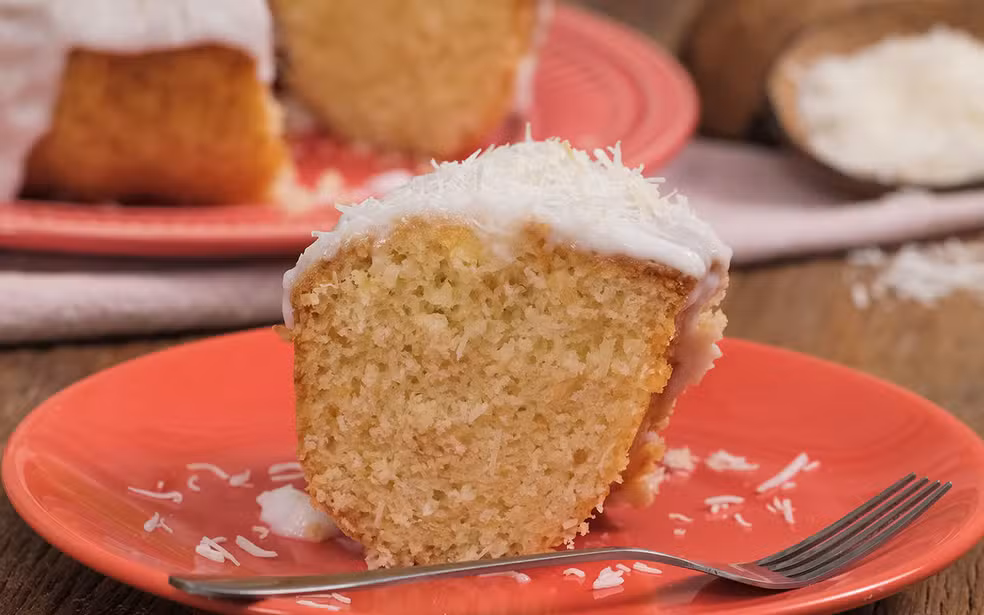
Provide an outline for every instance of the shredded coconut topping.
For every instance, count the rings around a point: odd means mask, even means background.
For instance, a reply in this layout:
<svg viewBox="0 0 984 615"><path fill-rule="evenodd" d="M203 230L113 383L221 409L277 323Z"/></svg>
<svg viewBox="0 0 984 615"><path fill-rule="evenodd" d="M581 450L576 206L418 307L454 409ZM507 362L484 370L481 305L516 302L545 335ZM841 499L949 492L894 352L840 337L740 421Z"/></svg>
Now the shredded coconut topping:
<svg viewBox="0 0 984 615"><path fill-rule="evenodd" d="M300 598L296 600L296 604L303 606L305 606L327 610L334 611L338 611L342 608L333 604L321 603L308 599L302 599Z"/></svg>
<svg viewBox="0 0 984 615"><path fill-rule="evenodd" d="M251 530L258 535L259 538L262 539L266 538L270 532L269 528L262 526L252 526Z"/></svg>
<svg viewBox="0 0 984 615"><path fill-rule="evenodd" d="M219 563L230 561L236 566L240 566L239 562L232 554L219 544L221 542L218 538L214 539L207 537L203 537L195 549L196 553L206 558Z"/></svg>
<svg viewBox="0 0 984 615"><path fill-rule="evenodd" d="M648 565L642 562L635 562L632 567L634 570L645 573L650 574L662 574L662 570Z"/></svg>
<svg viewBox="0 0 984 615"><path fill-rule="evenodd" d="M710 454L705 460L705 464L711 469L718 472L727 471L750 471L758 469L759 465L748 461L745 457L733 455L723 450L719 450Z"/></svg>
<svg viewBox="0 0 984 615"><path fill-rule="evenodd" d="M199 478L197 474L192 474L187 480L186 484L188 489L192 491L198 492L202 491L198 484L198 480Z"/></svg>
<svg viewBox="0 0 984 615"><path fill-rule="evenodd" d="M512 578L522 585L530 582L531 578L527 575L523 573L515 571L503 571L501 572L496 572L477 575L480 577L508 577Z"/></svg>
<svg viewBox="0 0 984 615"><path fill-rule="evenodd" d="M142 528L147 532L152 532L159 527L169 533L173 533L173 531L165 522L159 513L155 512L152 517L145 522Z"/></svg>
<svg viewBox="0 0 984 615"><path fill-rule="evenodd" d="M669 519L685 523L690 523L694 520L690 517L681 513L672 512L668 514Z"/></svg>
<svg viewBox="0 0 984 615"><path fill-rule="evenodd" d="M581 579L585 578L586 574L584 571L577 568L568 568L563 571L563 575L567 577L573 576Z"/></svg>
<svg viewBox="0 0 984 615"><path fill-rule="evenodd" d="M246 538L240 535L237 535L235 541L237 545L247 553L256 557L265 558L270 558L277 557L277 552L261 548Z"/></svg>
<svg viewBox="0 0 984 615"><path fill-rule="evenodd" d="M798 81L798 105L806 131L810 149L822 160L848 173L883 181L936 186L946 186L977 180L984 176L984 121L984 42L963 31L939 24L927 32L911 35L886 37L876 43L847 54L829 54L798 69L793 76Z"/></svg>
<svg viewBox="0 0 984 615"><path fill-rule="evenodd" d="M686 529L684 528L676 528L673 530L673 534L678 537L683 537L686 533Z"/></svg>
<svg viewBox="0 0 984 615"><path fill-rule="evenodd" d="M781 485L790 480L803 469L807 466L810 461L806 453L804 452L798 455L784 468L777 474L768 480L759 485L756 489L756 493L763 493Z"/></svg>
<svg viewBox="0 0 984 615"><path fill-rule="evenodd" d="M605 567L599 574L592 584L592 589L595 590L605 589L619 586L624 583L623 574L625 573L621 570L615 570L611 567Z"/></svg>
<svg viewBox="0 0 984 615"><path fill-rule="evenodd" d="M696 469L699 458L692 454L688 446L678 448L668 448L665 452L662 460L662 464L674 471L687 472L691 472Z"/></svg>
<svg viewBox="0 0 984 615"><path fill-rule="evenodd" d="M956 238L949 238L941 242L929 244L907 244L891 255L875 248L869 248L852 252L847 261L857 266L874 268L873 278L868 284L858 281L853 282L851 288L852 298L859 309L865 308L874 300L882 299L890 294L900 299L916 302L931 308L939 301L957 292L968 292L980 299L984 299L984 241L962 241Z"/></svg>
<svg viewBox="0 0 984 615"><path fill-rule="evenodd" d="M272 475L287 472L300 472L302 469L299 462L293 461L289 462L285 462L272 464L268 469L268 474Z"/></svg>
<svg viewBox="0 0 984 615"><path fill-rule="evenodd" d="M186 469L193 471L207 471L211 472L221 479L225 480L229 479L229 474L217 465L204 462L194 462L186 465Z"/></svg>
<svg viewBox="0 0 984 615"><path fill-rule="evenodd" d="M305 478L304 477L304 474L299 472L297 473L293 473L277 474L270 477L272 481L277 482L286 482Z"/></svg>
<svg viewBox="0 0 984 615"><path fill-rule="evenodd" d="M751 528L752 524L745 519L739 512L733 514L734 520L743 527L747 528Z"/></svg>
<svg viewBox="0 0 984 615"><path fill-rule="evenodd" d="M773 499L771 511L777 514L781 514L786 522L791 525L795 523L794 512L795 512L790 499L788 498L780 498L777 496ZM771 508L768 505L767 508Z"/></svg>
<svg viewBox="0 0 984 615"><path fill-rule="evenodd" d="M315 233L317 239L300 257L296 266L284 276L284 319L288 327L294 323L288 295L299 275L316 262L332 258L349 239L371 236L382 240L396 223L417 215L451 217L494 237L512 236L517 228L533 221L546 224L559 242L575 242L584 249L606 254L621 254L661 264L697 278L704 278L713 262L730 263L731 253L709 226L698 218L682 195L661 193L661 186L647 181L641 170L623 167L618 145L607 152L596 149L593 156L557 139L540 142L525 142L478 152L461 162L454 161L438 164L433 172L418 176L379 199L371 198L354 207L338 206L342 215L332 232Z"/></svg>
<svg viewBox="0 0 984 615"><path fill-rule="evenodd" d="M625 573L631 573L632 569L626 565L622 563L617 563L619 564L616 564L615 568L624 572Z"/></svg>
<svg viewBox="0 0 984 615"><path fill-rule="evenodd" d="M183 495L177 491L170 491L166 492L152 491L141 489L130 486L128 490L133 493L154 499L165 500L170 500L175 503L180 504L183 500Z"/></svg>
<svg viewBox="0 0 984 615"><path fill-rule="evenodd" d="M229 485L233 487L250 487L254 486L249 482L251 472L249 469L229 477Z"/></svg>

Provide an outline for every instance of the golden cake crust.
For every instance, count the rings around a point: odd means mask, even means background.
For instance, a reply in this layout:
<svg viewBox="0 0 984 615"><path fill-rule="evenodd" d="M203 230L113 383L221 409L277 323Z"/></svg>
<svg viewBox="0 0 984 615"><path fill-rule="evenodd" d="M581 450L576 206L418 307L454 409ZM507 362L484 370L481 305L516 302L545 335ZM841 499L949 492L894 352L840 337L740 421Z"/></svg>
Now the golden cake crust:
<svg viewBox="0 0 984 615"><path fill-rule="evenodd" d="M246 53L217 45L205 45L175 50L125 55L76 50L69 57L50 129L34 147L27 162L25 192L32 196L59 196L86 201L112 200L188 204L267 202L272 187L286 160L275 106L265 84L257 80L254 60Z"/></svg>
<svg viewBox="0 0 984 615"><path fill-rule="evenodd" d="M271 4L286 54L286 76L291 90L334 132L350 139L390 149L443 158L469 153L505 119L513 104L517 66L531 48L536 19L536 0L376 0L370 4L360 0L272 0Z"/></svg>

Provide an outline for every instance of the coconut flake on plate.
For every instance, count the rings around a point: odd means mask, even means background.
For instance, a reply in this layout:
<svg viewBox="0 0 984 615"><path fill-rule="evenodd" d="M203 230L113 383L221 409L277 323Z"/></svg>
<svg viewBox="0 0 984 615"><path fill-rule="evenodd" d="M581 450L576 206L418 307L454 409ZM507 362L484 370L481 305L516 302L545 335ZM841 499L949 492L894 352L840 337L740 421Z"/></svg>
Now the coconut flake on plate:
<svg viewBox="0 0 984 615"><path fill-rule="evenodd" d="M692 454L689 447L680 447L678 448L668 448L665 452L662 460L662 464L673 471L689 473L696 469L699 458Z"/></svg>
<svg viewBox="0 0 984 615"><path fill-rule="evenodd" d="M735 512L732 516L737 523L743 527L747 528L751 528L752 524L745 519L739 512Z"/></svg>
<svg viewBox="0 0 984 615"><path fill-rule="evenodd" d="M685 528L675 528L673 531L674 536L681 537L685 536L685 535L687 531Z"/></svg>
<svg viewBox="0 0 984 615"><path fill-rule="evenodd" d="M170 500L179 505L183 500L183 494L177 491L159 492L161 491L151 491L128 486L128 490L133 493L147 497L160 500Z"/></svg>
<svg viewBox="0 0 984 615"><path fill-rule="evenodd" d="M756 493L763 493L779 486L789 481L809 464L810 460L804 451L798 455L776 475L762 483L756 489Z"/></svg>
<svg viewBox="0 0 984 615"><path fill-rule="evenodd" d="M160 513L155 512L151 518L144 523L143 528L147 533L153 532L155 529L160 528L169 533L173 533L173 531L165 522Z"/></svg>
<svg viewBox="0 0 984 615"><path fill-rule="evenodd" d="M690 517L681 513L673 512L667 514L670 520L678 521L684 523L692 523L694 519Z"/></svg>
<svg viewBox="0 0 984 615"><path fill-rule="evenodd" d="M478 575L478 577L486 578L491 577L506 577L513 578L517 583L524 584L531 582L531 578L527 575L523 573L509 570L510 571L506 571L487 573Z"/></svg>
<svg viewBox="0 0 984 615"><path fill-rule="evenodd" d="M732 471L751 471L759 468L759 464L749 462L745 457L732 454L722 449L712 453L705 459L704 463L711 469L717 472Z"/></svg>
<svg viewBox="0 0 984 615"><path fill-rule="evenodd" d="M262 526L256 525L252 526L251 530L258 535L259 538L262 539L266 538L270 532L269 528Z"/></svg>
<svg viewBox="0 0 984 615"><path fill-rule="evenodd" d="M611 567L605 567L599 574L592 584L592 590L598 590L611 588L624 584L623 576L624 572L620 570L616 570Z"/></svg>
<svg viewBox="0 0 984 615"><path fill-rule="evenodd" d="M193 471L207 471L212 473L223 480L229 479L229 474L220 467L214 464L205 462L193 462L186 465L186 469Z"/></svg>
<svg viewBox="0 0 984 615"><path fill-rule="evenodd" d="M279 488L261 493L256 499L261 509L260 518L269 528L272 533L283 537L300 539L318 542L340 533L338 529L327 514L313 507L308 494L289 484Z"/></svg>
<svg viewBox="0 0 984 615"><path fill-rule="evenodd" d="M635 562L632 567L634 570L648 574L662 574L662 570L648 565L643 562Z"/></svg>
<svg viewBox="0 0 984 615"><path fill-rule="evenodd" d="M277 552L260 547L246 538L240 535L237 535L235 541L238 546L244 551L253 556L263 558L272 558L278 556Z"/></svg>
<svg viewBox="0 0 984 615"><path fill-rule="evenodd" d="M299 598L295 600L297 605L310 607L333 611L338 611L342 608L333 604L321 603L308 599Z"/></svg>
<svg viewBox="0 0 984 615"><path fill-rule="evenodd" d="M232 562L236 567L240 566L239 561L227 550L221 546L220 542L224 542L225 539L219 540L219 537L213 539L206 536L202 538L199 544L195 547L195 551L201 556L216 562L221 563L228 561Z"/></svg>
<svg viewBox="0 0 984 615"><path fill-rule="evenodd" d="M252 472L248 469L236 474L230 476L228 480L230 486L235 487L251 487L254 485L248 482Z"/></svg>
<svg viewBox="0 0 984 615"><path fill-rule="evenodd" d="M202 490L198 484L199 477L197 474L193 474L187 479L186 484L187 488L192 491L199 492Z"/></svg>
<svg viewBox="0 0 984 615"><path fill-rule="evenodd" d="M575 577L579 579L583 579L586 577L586 573L583 570L576 568L571 567L564 570L562 574L566 577Z"/></svg>

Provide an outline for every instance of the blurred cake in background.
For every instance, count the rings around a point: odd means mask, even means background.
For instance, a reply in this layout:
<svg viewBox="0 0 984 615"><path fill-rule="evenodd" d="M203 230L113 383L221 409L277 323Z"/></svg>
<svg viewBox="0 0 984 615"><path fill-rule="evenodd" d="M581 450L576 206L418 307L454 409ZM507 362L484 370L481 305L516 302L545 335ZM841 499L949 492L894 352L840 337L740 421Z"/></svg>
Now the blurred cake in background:
<svg viewBox="0 0 984 615"><path fill-rule="evenodd" d="M274 30L278 30L286 73L276 93L310 116L309 125L342 141L350 141L403 160L453 157L471 152L530 106L535 40L550 4L545 0L482 1L478 0L379 0L367 3L348 0L273 0L272 7L264 0L0 0L0 135L0 199L7 202L22 196L78 201L207 204L278 202L288 208L310 200L299 193L318 189L300 186L282 133L283 111L273 95L276 72ZM319 202L333 202L320 193Z"/></svg>
<svg viewBox="0 0 984 615"><path fill-rule="evenodd" d="M8 86L0 89L0 129L5 139L0 148L0 197L9 200L23 194L88 201L106 200L193 203L261 202L269 199L286 157L280 133L279 112L268 88L274 73L271 18L264 0L231 0L146 2L139 0L0 0L0 67Z"/></svg>
<svg viewBox="0 0 984 615"><path fill-rule="evenodd" d="M284 56L287 87L328 130L356 142L427 157L448 158L472 152L517 108L528 104L534 43L538 24L550 4L536 0L375 0L270 0Z"/></svg>

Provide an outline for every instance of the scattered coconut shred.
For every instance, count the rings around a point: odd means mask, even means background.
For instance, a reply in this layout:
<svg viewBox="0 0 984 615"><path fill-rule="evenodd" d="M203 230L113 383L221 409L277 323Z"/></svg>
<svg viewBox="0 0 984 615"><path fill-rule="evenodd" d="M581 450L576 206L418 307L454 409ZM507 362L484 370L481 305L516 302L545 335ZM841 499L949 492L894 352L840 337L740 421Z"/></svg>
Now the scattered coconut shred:
<svg viewBox="0 0 984 615"><path fill-rule="evenodd" d="M917 302L928 307L934 306L938 301L958 292L969 292L984 301L984 241L962 241L956 238L949 238L941 242L930 244L905 244L894 255L877 248L865 248L851 252L848 256L848 263L864 271L867 281L855 280L851 285L852 300L858 309L867 309L874 300L882 299L890 295L899 299Z"/></svg>
<svg viewBox="0 0 984 615"><path fill-rule="evenodd" d="M984 176L984 43L958 29L940 25L922 34L889 37L848 55L828 55L800 68L793 76L798 85L798 106L805 126L808 145L814 154L829 164L848 173L885 182L930 186L949 186L973 181Z"/></svg>

